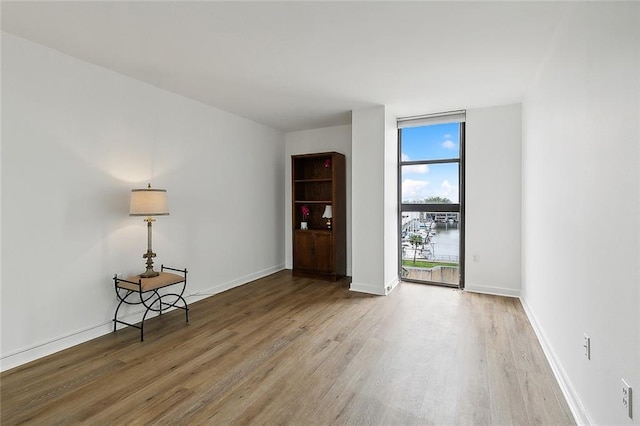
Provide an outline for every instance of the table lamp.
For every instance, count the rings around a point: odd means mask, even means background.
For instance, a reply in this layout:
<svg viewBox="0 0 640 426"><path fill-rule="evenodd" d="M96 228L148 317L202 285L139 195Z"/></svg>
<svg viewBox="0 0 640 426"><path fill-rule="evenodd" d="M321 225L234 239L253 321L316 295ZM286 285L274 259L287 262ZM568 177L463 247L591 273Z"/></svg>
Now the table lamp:
<svg viewBox="0 0 640 426"><path fill-rule="evenodd" d="M138 276L142 278L151 278L159 275L159 272L153 271L153 262L152 258L157 256L152 250L152 222L156 220L152 216L169 215L166 193L166 189L152 189L149 183L146 189L132 189L130 203L130 216L145 216L144 222L147 222L148 240L148 250L143 256L146 260L146 271Z"/></svg>
<svg viewBox="0 0 640 426"><path fill-rule="evenodd" d="M332 208L332 206L330 205L326 205L322 217L327 219L326 224L327 228L330 229L331 229Z"/></svg>

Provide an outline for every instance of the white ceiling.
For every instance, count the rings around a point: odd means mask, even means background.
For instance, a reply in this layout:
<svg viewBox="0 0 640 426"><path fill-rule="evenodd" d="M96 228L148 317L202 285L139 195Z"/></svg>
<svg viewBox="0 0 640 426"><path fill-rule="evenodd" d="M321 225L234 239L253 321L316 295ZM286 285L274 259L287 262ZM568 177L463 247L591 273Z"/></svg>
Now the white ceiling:
<svg viewBox="0 0 640 426"><path fill-rule="evenodd" d="M552 44L554 31L571 4L564 2L267 2L174 2L152 1L122 2L14 2L2 1L2 30L116 71L134 78L284 131L293 131L350 123L350 110L376 105L386 105L399 116L520 102Z"/></svg>

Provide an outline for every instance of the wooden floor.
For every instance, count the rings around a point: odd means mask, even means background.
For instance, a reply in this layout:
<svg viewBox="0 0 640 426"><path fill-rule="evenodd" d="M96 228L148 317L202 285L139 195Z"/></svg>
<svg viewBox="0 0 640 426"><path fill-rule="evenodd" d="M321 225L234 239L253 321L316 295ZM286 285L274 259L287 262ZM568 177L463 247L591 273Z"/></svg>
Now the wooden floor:
<svg viewBox="0 0 640 426"><path fill-rule="evenodd" d="M140 343L138 330L129 327L1 374L1 424L159 424L289 424L293 425L378 424L456 424L483 425L574 424L573 419L518 300L403 282L387 298L350 293L346 281L331 283L292 276L288 270L192 304L188 325L181 310L150 320L145 327L145 341Z"/></svg>

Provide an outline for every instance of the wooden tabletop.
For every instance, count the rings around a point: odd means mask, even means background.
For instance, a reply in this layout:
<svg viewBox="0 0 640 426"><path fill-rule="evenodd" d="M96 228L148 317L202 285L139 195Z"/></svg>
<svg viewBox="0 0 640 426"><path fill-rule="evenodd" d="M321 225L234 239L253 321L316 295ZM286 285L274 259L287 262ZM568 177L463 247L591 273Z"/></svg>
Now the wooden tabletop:
<svg viewBox="0 0 640 426"><path fill-rule="evenodd" d="M141 278L137 275L126 278L126 281L120 280L116 281L118 287L135 291L140 291L140 285L132 283L141 283L141 290L143 292L153 290L167 286L183 282L187 279L184 276L172 273L164 272L160 272L158 276L150 278Z"/></svg>

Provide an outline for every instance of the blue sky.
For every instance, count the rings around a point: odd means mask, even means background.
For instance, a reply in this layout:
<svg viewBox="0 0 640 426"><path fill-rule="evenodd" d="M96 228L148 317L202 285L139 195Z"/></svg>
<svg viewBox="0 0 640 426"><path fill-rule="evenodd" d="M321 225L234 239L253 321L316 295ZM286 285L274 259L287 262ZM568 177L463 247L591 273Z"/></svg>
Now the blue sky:
<svg viewBox="0 0 640 426"><path fill-rule="evenodd" d="M402 161L412 161L459 158L459 123L442 124L402 129ZM402 201L421 201L430 196L437 196L449 198L454 203L458 203L458 164L439 164L402 166Z"/></svg>

